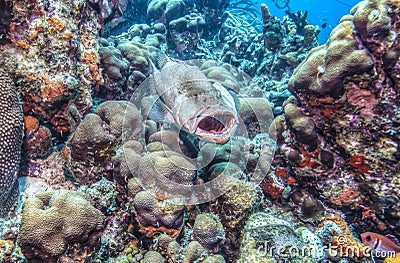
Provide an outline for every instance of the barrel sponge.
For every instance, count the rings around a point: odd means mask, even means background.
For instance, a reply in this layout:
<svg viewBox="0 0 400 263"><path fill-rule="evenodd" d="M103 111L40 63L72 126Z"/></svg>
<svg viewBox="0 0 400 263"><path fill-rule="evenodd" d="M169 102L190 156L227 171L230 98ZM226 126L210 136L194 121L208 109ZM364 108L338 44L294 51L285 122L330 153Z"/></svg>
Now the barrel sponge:
<svg viewBox="0 0 400 263"><path fill-rule="evenodd" d="M21 151L23 128L22 112L21 105L14 83L6 71L0 68L0 99L2 102L0 106L0 118L1 122L0 137L0 217L7 217L14 206L17 200L19 194L17 178L17 174L19 167Z"/></svg>
<svg viewBox="0 0 400 263"><path fill-rule="evenodd" d="M326 44L322 45L311 50L307 57L295 70L289 82L288 87L293 93L304 92L312 95L321 96L330 96L336 98L340 97L344 91L343 81L345 77L352 76L356 74L371 73L374 65L373 60L366 49L360 46L360 44L354 36L354 25L352 20L352 16L345 16L337 26L332 31Z"/></svg>
<svg viewBox="0 0 400 263"><path fill-rule="evenodd" d="M29 259L33 258L54 262L64 253L68 246L77 243L85 246L91 250L96 245L103 228L104 215L98 210L92 206L88 198L82 193L74 191L64 190L60 190L52 192L44 192L28 199L24 202L22 210L22 215L18 238L18 242L25 256Z"/></svg>
<svg viewBox="0 0 400 263"><path fill-rule="evenodd" d="M158 233L166 233L173 237L178 237L183 226L183 217L185 208L179 199L177 203L175 199L164 199L158 198L147 191L141 191L135 195L133 200L134 212L140 227L139 231L146 234L146 236L151 237Z"/></svg>
<svg viewBox="0 0 400 263"><path fill-rule="evenodd" d="M225 239L225 232L222 224L218 216L214 214L210 213L203 213L196 216L195 222L193 228L193 239L197 241L205 248L210 251L215 252L219 251Z"/></svg>

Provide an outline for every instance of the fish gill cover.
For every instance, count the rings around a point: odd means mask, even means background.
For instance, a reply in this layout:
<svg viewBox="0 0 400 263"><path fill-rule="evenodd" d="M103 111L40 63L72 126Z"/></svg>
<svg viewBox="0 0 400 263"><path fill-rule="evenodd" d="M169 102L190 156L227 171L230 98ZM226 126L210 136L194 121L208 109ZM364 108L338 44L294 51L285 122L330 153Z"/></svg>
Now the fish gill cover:
<svg viewBox="0 0 400 263"><path fill-rule="evenodd" d="M220 0L210 1L188 0L0 0L0 43L1 63L0 94L3 98L1 139L0 188L0 262L239 262L349 262L398 261L400 175L399 134L399 2L394 0L334 1L277 1ZM17 177L21 195L17 196ZM374 237L374 242L367 241L366 236Z"/></svg>

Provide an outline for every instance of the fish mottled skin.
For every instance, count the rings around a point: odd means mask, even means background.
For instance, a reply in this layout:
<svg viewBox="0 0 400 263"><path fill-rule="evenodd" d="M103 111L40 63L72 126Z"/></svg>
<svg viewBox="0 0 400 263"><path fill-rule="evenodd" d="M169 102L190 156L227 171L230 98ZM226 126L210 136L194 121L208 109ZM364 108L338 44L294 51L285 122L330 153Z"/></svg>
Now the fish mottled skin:
<svg viewBox="0 0 400 263"><path fill-rule="evenodd" d="M17 177L21 155L21 148L23 133L22 109L18 94L13 82L8 73L1 69L0 70L0 120L1 124L0 129L0 217L7 217L17 201L19 193Z"/></svg>
<svg viewBox="0 0 400 263"><path fill-rule="evenodd" d="M211 83L202 71L198 67L187 65L185 62L168 60L160 70L154 71L151 84L166 105L174 120L180 127L184 127L188 132L193 134L202 139L221 144L226 143L234 133L238 124L238 115L234 99L230 93L219 83Z"/></svg>

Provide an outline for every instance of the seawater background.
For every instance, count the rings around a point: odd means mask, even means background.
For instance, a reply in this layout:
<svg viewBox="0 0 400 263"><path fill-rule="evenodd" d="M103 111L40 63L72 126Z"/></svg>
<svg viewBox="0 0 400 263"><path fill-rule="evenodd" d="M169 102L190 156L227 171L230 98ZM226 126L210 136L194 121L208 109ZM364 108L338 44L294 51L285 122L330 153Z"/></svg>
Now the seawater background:
<svg viewBox="0 0 400 263"><path fill-rule="evenodd" d="M303 13L308 9L308 15L307 19L310 24L314 25L318 25L321 29L319 36L319 43L324 44L327 40L332 29L339 23L340 19L343 15L349 14L351 8L359 2L361 2L357 0L290 0L289 6L292 12L302 11ZM265 0L263 1L254 1L259 7L261 3L267 4L272 15L276 16L280 18L286 15L284 9L280 9L275 6L273 0ZM322 23L327 23L326 28L321 28Z"/></svg>

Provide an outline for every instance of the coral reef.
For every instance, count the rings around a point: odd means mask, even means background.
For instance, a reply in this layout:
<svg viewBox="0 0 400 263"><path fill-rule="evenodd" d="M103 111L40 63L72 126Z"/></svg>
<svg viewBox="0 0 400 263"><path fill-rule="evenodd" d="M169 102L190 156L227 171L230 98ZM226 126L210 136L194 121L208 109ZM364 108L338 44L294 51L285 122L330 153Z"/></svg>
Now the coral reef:
<svg viewBox="0 0 400 263"><path fill-rule="evenodd" d="M33 1L26 4L22 1L14 1L13 8L14 21L25 21L23 22L12 22L10 26L10 37L12 45L4 46L2 54L11 59L16 66L15 75L18 86L22 92L23 105L24 113L35 117L40 121L40 125L44 124L55 134L62 137L71 130L72 120L75 116L71 116L70 109L75 107L80 114L87 113L92 105L92 100L90 96L91 87L103 82L98 67L99 60L97 50L98 32L95 30L99 25L95 11L81 1ZM85 23L76 23L80 19ZM79 56L80 60L74 58Z"/></svg>
<svg viewBox="0 0 400 263"><path fill-rule="evenodd" d="M307 23L308 12L288 10L283 20L273 16L266 4L257 7L252 1L147 0L62 0L0 0L0 62L4 65L0 71L0 94L4 101L0 115L4 124L1 132L4 173L0 173L0 216L6 218L17 198L17 176L20 186L19 207L10 219L0 220L0 262L171 262L175 263L216 262L370 262L371 258L358 238L365 230L399 237L399 100L399 2L392 0L363 0L337 24L325 45L317 46L318 27ZM174 124L171 118L158 119L154 113L163 109L155 100L152 78L160 72L166 61L198 67L223 96L231 98L230 103L239 123L234 135L224 145L207 142ZM214 127L210 132L221 133L220 124L206 122ZM195 92L190 103L202 103ZM346 254L348 250L361 252L356 255ZM177 76L172 69L167 75Z"/></svg>
<svg viewBox="0 0 400 263"><path fill-rule="evenodd" d="M10 2L3 0L0 3L1 8L0 19L0 44L8 41L7 38L3 37L9 32L9 26L11 22L12 14L12 5Z"/></svg>
<svg viewBox="0 0 400 263"><path fill-rule="evenodd" d="M399 91L397 77L393 75L397 71L398 57L395 49L397 41L394 36L398 33L397 23L399 18L397 3L390 1L362 1L351 10L351 14L343 17L337 27L333 30L327 43L312 50L307 58L296 69L289 82L289 87L298 101L287 101L285 108L285 123L288 133L282 132L283 138L279 141L281 152L292 165L291 169L297 178L314 177L311 181L307 180L299 184L312 184L325 202L337 208L356 213L350 222L380 231L390 231L399 227L398 220L399 210L396 206L399 189L395 182L399 172L398 138L399 106L397 98Z"/></svg>
<svg viewBox="0 0 400 263"><path fill-rule="evenodd" d="M85 196L78 192L61 190L56 192L43 192L25 201L23 209L21 223L18 236L18 243L26 258L31 262L38 262L42 261L51 262L57 262L60 260L74 259L70 255L64 254L74 246L86 246L89 254L93 252L98 242L103 226L104 217L102 213L93 207Z"/></svg>

